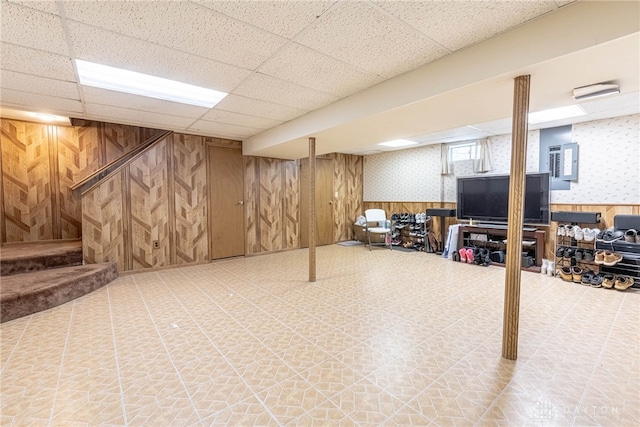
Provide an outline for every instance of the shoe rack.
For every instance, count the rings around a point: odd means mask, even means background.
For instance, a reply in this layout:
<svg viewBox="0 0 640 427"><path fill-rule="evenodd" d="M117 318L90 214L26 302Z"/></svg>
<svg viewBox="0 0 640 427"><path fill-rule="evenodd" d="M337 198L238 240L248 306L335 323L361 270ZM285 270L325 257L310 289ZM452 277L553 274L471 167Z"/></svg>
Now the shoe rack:
<svg viewBox="0 0 640 427"><path fill-rule="evenodd" d="M430 217L425 214L393 213L391 217L392 235L392 245L397 246L401 246L408 249L414 249L420 251L426 251L428 247L426 240L427 233L429 230Z"/></svg>
<svg viewBox="0 0 640 427"><path fill-rule="evenodd" d="M572 267L577 266L584 270L587 269L595 273L599 273L600 265L595 263L595 240L588 241L583 238L579 240L575 238L575 234L569 235L568 234L560 235L556 231L554 252L555 256L555 269L557 271L566 266ZM572 229L577 226L583 226L588 223L582 223L579 225L575 224L558 224L557 230L564 229L565 233L568 233L568 226Z"/></svg>
<svg viewBox="0 0 640 427"><path fill-rule="evenodd" d="M625 276L633 280L635 284L629 289L640 290L640 243L624 241L624 237L613 242L597 241L595 247L598 250L606 250L618 253L622 255L622 260L613 266L601 266L600 272L612 274L616 276ZM640 216L624 215L624 224L619 215L614 217L614 229L626 232L629 229L640 230Z"/></svg>

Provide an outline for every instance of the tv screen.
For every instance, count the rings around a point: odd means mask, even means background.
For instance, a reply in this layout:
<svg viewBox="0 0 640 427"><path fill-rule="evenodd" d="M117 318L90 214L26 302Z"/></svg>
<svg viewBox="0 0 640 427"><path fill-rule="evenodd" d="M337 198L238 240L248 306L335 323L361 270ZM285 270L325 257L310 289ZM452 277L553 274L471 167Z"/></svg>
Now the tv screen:
<svg viewBox="0 0 640 427"><path fill-rule="evenodd" d="M473 219L474 221L494 223L506 223L508 216L509 175L493 175L489 176L462 177L457 179L457 219ZM524 224L549 224L549 173L526 174L524 209Z"/></svg>

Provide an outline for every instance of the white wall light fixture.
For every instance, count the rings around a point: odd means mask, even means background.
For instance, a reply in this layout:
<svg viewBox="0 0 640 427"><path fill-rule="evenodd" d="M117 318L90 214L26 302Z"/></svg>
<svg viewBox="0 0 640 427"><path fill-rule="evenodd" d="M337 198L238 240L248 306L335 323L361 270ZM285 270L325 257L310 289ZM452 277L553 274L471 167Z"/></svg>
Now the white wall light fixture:
<svg viewBox="0 0 640 427"><path fill-rule="evenodd" d="M225 97L227 93L154 76L76 59L76 64L81 84L89 86L159 99L210 108L214 106Z"/></svg>
<svg viewBox="0 0 640 427"><path fill-rule="evenodd" d="M617 84L604 82L576 88L573 91L573 97L576 101L589 99L621 93Z"/></svg>

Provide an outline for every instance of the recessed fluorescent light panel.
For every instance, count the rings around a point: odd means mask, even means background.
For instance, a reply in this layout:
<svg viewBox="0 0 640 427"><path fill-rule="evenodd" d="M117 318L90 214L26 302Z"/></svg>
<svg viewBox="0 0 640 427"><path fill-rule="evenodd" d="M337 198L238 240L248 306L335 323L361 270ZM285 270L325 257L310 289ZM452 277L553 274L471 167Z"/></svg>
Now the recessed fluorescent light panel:
<svg viewBox="0 0 640 427"><path fill-rule="evenodd" d="M532 124L536 124L555 121L564 119L569 118L581 116L586 114L583 109L576 105L571 105L569 106L535 112L528 115L528 122Z"/></svg>
<svg viewBox="0 0 640 427"><path fill-rule="evenodd" d="M94 87L148 97L210 108L214 106L228 94L226 93L141 73L103 65L76 59L76 63L81 84Z"/></svg>
<svg viewBox="0 0 640 427"><path fill-rule="evenodd" d="M396 139L398 140L394 140L377 144L378 145L397 148L398 147L402 147L419 144L418 143L418 142L401 139Z"/></svg>

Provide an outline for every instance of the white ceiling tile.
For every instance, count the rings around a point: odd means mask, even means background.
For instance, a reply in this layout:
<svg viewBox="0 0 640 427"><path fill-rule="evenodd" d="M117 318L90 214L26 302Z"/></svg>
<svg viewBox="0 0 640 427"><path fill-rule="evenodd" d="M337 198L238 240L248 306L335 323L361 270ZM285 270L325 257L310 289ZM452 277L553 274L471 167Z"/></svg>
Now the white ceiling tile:
<svg viewBox="0 0 640 427"><path fill-rule="evenodd" d="M281 36L291 39L307 26L313 22L336 2L336 0L326 1L263 1L240 0L224 1L214 0L212 1L194 1L198 4Z"/></svg>
<svg viewBox="0 0 640 427"><path fill-rule="evenodd" d="M266 118L282 122L290 120L303 115L308 111L299 109L273 103L236 95L230 94L215 106L215 110L222 110Z"/></svg>
<svg viewBox="0 0 640 427"><path fill-rule="evenodd" d="M338 59L383 77L389 78L415 68L444 55L448 52L416 31L408 27L370 3L357 2L341 2L331 9L301 35L296 37L295 41Z"/></svg>
<svg viewBox="0 0 640 427"><path fill-rule="evenodd" d="M1 53L0 58L0 67L5 70L9 70L31 74L68 81L75 81L75 77L72 60L69 57L6 43L2 43L0 46Z"/></svg>
<svg viewBox="0 0 640 427"><path fill-rule="evenodd" d="M338 100L339 98L335 96L297 85L259 73L252 73L233 93L279 104L306 110L313 110L329 104Z"/></svg>
<svg viewBox="0 0 640 427"><path fill-rule="evenodd" d="M3 88L10 88L32 93L56 97L80 100L77 84L69 82L21 73L11 71L3 70L1 74L0 85Z"/></svg>
<svg viewBox="0 0 640 427"><path fill-rule="evenodd" d="M68 51L61 23L59 17L49 14L40 12L33 9L10 3L2 3L1 23L2 31L2 41L5 42L47 51L64 55L68 55Z"/></svg>
<svg viewBox="0 0 640 427"><path fill-rule="evenodd" d="M281 123L281 121L231 112L220 110L214 108L207 112L202 118L203 120L231 124L259 129L265 129L276 126Z"/></svg>
<svg viewBox="0 0 640 427"><path fill-rule="evenodd" d="M14 3L19 5L24 6L44 12L53 14L58 16L58 7L55 1L49 1L15 0L6 0L10 3Z"/></svg>
<svg viewBox="0 0 640 427"><path fill-rule="evenodd" d="M140 125L148 127L156 126L160 129L170 129L175 128L186 129L194 120L189 118L146 111L134 110L126 108L95 104L86 103L87 119L106 121L116 123L136 125Z"/></svg>
<svg viewBox="0 0 640 427"><path fill-rule="evenodd" d="M78 58L106 65L118 67L226 92L233 90L251 71L238 67L214 61L198 56L137 39L90 27L86 25L70 22L69 30L73 47ZM109 40L108 44L103 42ZM100 49L95 48L100 45Z"/></svg>
<svg viewBox="0 0 640 427"><path fill-rule="evenodd" d="M58 15L58 9L55 1L43 1L21 0L8 0L8 2L13 3L42 11L48 13L54 14Z"/></svg>
<svg viewBox="0 0 640 427"><path fill-rule="evenodd" d="M557 9L554 0L542 1L491 1L461 0L441 2L437 1L416 1L374 0L374 2L393 15L397 17L438 42L450 50L456 50L468 45L480 42L552 10Z"/></svg>
<svg viewBox="0 0 640 427"><path fill-rule="evenodd" d="M198 118L207 112L208 108L179 103L148 97L135 95L114 91L91 87L83 86L83 101L87 103L114 106L125 106L131 110L153 111L157 113L190 118L194 120Z"/></svg>
<svg viewBox="0 0 640 427"><path fill-rule="evenodd" d="M296 84L335 95L342 98L357 92L381 82L383 79L373 74L361 70L355 67L295 43L290 43L273 56L259 68L259 72Z"/></svg>
<svg viewBox="0 0 640 427"><path fill-rule="evenodd" d="M194 133L211 135L223 137L228 137L232 136L238 138L244 138L255 134L261 132L261 129L257 129L229 124L213 122L203 120L199 120L189 127L187 130Z"/></svg>
<svg viewBox="0 0 640 427"><path fill-rule="evenodd" d="M77 2L65 3L68 18L115 32L180 50L241 67L254 69L287 42L285 39L227 17L189 2L174 1L137 2ZM173 27L179 31L172 31Z"/></svg>
<svg viewBox="0 0 640 427"><path fill-rule="evenodd" d="M63 115L67 112L82 112L82 106L80 101L66 98L61 98L3 88L0 93L0 97L3 106L14 107L20 109L34 110L33 106L38 106L36 111L46 111Z"/></svg>

